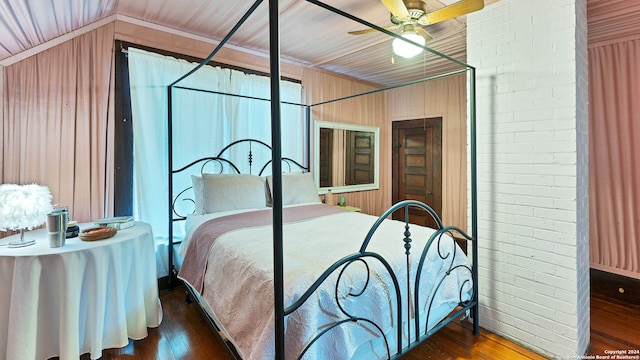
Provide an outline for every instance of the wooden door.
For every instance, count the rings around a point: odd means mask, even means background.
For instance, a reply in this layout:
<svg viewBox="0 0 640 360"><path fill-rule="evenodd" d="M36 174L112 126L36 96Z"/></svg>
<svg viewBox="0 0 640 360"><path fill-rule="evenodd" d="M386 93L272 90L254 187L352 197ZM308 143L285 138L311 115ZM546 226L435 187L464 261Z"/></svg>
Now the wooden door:
<svg viewBox="0 0 640 360"><path fill-rule="evenodd" d="M325 128L321 128L319 139L320 143L319 147L320 151L319 156L319 177L320 187L329 187L333 186L332 162L333 156L333 129Z"/></svg>
<svg viewBox="0 0 640 360"><path fill-rule="evenodd" d="M370 184L374 182L374 157L375 137L373 132L357 131L346 131L346 143L345 147L346 155L346 171L347 177L346 185Z"/></svg>
<svg viewBox="0 0 640 360"><path fill-rule="evenodd" d="M424 119L393 122L392 129L393 144L392 165L392 174L393 178L392 195L393 203L408 199L424 202L436 211L439 216L442 210L442 133L441 118ZM437 226L430 216L425 216L425 211L413 209L409 213L409 219L411 223L433 227ZM398 211L392 218L404 220L404 213Z"/></svg>

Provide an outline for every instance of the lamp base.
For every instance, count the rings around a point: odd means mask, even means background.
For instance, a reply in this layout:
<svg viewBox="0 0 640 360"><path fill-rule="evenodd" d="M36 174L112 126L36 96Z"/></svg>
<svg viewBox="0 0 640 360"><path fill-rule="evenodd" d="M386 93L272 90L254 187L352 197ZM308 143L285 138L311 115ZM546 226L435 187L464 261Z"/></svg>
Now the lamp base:
<svg viewBox="0 0 640 360"><path fill-rule="evenodd" d="M18 241L10 242L8 245L9 248L15 248L29 246L35 244L35 240L29 240L27 241Z"/></svg>
<svg viewBox="0 0 640 360"><path fill-rule="evenodd" d="M9 242L8 247L10 248L15 248L29 246L35 244L35 240L31 240L25 241L24 238L24 229L20 229L21 235L20 241Z"/></svg>

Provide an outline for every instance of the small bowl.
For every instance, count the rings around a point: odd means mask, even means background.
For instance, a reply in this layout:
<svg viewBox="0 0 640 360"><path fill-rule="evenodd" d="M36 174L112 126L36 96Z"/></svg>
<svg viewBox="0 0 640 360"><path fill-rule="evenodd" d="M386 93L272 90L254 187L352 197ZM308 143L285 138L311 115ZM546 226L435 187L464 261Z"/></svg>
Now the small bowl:
<svg viewBox="0 0 640 360"><path fill-rule="evenodd" d="M117 229L110 227L95 227L87 229L81 231L78 235L79 238L84 241L92 241L106 239L112 237L117 233Z"/></svg>

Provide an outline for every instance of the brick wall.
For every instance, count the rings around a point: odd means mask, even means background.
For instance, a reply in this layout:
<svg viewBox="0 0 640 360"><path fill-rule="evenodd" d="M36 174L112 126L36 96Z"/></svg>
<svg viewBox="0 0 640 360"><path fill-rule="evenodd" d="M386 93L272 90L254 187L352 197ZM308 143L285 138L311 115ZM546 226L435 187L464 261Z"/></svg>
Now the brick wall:
<svg viewBox="0 0 640 360"><path fill-rule="evenodd" d="M468 63L477 69L478 188L481 325L548 356L560 358L574 357L587 351L589 337L588 218L588 197L586 15L584 0L546 0L540 1L502 0L468 16Z"/></svg>

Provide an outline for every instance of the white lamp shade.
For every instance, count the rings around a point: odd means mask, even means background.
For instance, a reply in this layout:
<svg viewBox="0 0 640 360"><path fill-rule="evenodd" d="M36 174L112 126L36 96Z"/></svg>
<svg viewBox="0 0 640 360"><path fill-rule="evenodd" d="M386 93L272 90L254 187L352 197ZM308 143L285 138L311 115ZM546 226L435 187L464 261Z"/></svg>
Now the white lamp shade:
<svg viewBox="0 0 640 360"><path fill-rule="evenodd" d="M29 230L42 224L46 221L47 215L54 209L51 203L52 197L48 187L35 184L20 185L12 184L0 184L0 231L10 230L29 229Z"/></svg>
<svg viewBox="0 0 640 360"><path fill-rule="evenodd" d="M411 58L423 52L423 48L419 47L397 38L395 38L392 43L393 50L396 55L406 58ZM404 32L401 36L409 40L424 46L425 42L424 37L414 32Z"/></svg>

